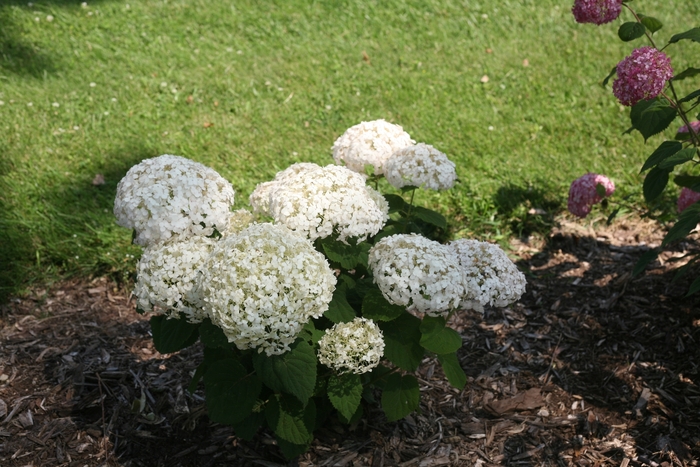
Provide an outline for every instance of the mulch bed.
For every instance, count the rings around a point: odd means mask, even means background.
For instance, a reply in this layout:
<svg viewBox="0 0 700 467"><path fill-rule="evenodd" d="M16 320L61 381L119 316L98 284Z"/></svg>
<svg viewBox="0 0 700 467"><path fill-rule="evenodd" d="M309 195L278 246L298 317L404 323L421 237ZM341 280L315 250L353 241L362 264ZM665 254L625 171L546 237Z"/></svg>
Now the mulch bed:
<svg viewBox="0 0 700 467"><path fill-rule="evenodd" d="M672 246L640 276L631 278L630 269L645 250L660 243L663 233L655 224L625 219L608 228L591 229L565 221L540 244L515 241L512 248L528 278L528 290L519 303L503 310L460 313L452 324L463 336L464 345L459 355L469 381L462 392L449 387L434 359L426 358L418 373L422 394L421 409L400 422L388 423L377 408L351 428L329 423L321 429L309 452L293 462L284 461L268 432L261 432L251 443L238 439L228 427L208 422L201 388L192 395L186 389L200 359L202 350L196 346L176 354L160 355L152 346L147 319L137 314L127 291L101 278L91 282L69 281L15 300L0 308L0 465L5 466L295 466L547 466L695 466L700 458L700 297L684 297L692 277L672 283L679 256L700 246L697 238Z"/></svg>

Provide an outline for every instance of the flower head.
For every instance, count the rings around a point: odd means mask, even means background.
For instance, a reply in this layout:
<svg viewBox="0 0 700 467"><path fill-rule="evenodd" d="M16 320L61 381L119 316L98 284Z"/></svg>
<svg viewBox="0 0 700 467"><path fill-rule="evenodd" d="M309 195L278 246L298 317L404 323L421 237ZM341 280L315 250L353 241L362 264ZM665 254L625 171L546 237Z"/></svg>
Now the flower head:
<svg viewBox="0 0 700 467"><path fill-rule="evenodd" d="M369 267L374 277L374 281L378 286L386 300L393 304L408 307L409 311L425 312L431 315L445 314L458 306L464 292L460 267L454 253L446 246L416 234L397 234L383 238L373 246L369 253Z"/></svg>
<svg viewBox="0 0 700 467"><path fill-rule="evenodd" d="M252 225L239 233L221 238L202 269L198 290L210 319L222 329L228 340L242 350L254 348L269 355L284 353L288 350L305 324L312 318L318 318L327 310L335 287L336 278L324 256L314 249L310 241L292 232L282 225L264 223Z"/></svg>
<svg viewBox="0 0 700 467"><path fill-rule="evenodd" d="M286 169L277 173L274 179L271 181L258 184L249 198L250 203L255 213L270 215L269 211L270 195L273 189L287 180L294 177L299 174L304 173L310 170L319 168L318 164L310 163L294 163Z"/></svg>
<svg viewBox="0 0 700 467"><path fill-rule="evenodd" d="M446 155L433 147L423 143L405 147L395 152L386 162L384 166L385 177L392 186L399 188L406 186L415 186L435 190L442 190L452 188L457 177L454 163L448 159Z"/></svg>
<svg viewBox="0 0 700 467"><path fill-rule="evenodd" d="M448 244L457 257L464 276L464 282L465 292L460 307L466 309L472 309L483 312L485 306L504 307L518 300L525 291L526 280L524 275L507 256L499 246L487 242L465 239L459 239Z"/></svg>
<svg viewBox="0 0 700 467"><path fill-rule="evenodd" d="M613 83L613 93L623 105L632 106L642 100L651 100L658 96L663 89L667 81L673 77L673 72L669 58L662 52L652 47L646 46L634 50L631 55L619 62L616 68L617 77Z"/></svg>
<svg viewBox="0 0 700 467"><path fill-rule="evenodd" d="M348 323L339 323L328 329L319 342L318 358L321 363L335 370L340 374L348 373L361 374L370 371L378 365L383 353L385 345L382 332L372 320L359 317Z"/></svg>
<svg viewBox="0 0 700 467"><path fill-rule="evenodd" d="M137 279L133 293L136 297L139 308L144 311L160 310L170 318L180 318L180 313L184 314L188 322L195 323L201 322L206 316L202 308L202 304L194 291L199 269L204 263L215 246L216 241L210 238L201 236L193 236L180 241L153 244L145 249L137 266Z"/></svg>
<svg viewBox="0 0 700 467"><path fill-rule="evenodd" d="M622 0L575 0L572 11L577 23L592 23L599 25L613 21L620 15L622 4Z"/></svg>
<svg viewBox="0 0 700 467"><path fill-rule="evenodd" d="M143 246L168 240L173 237L198 235L205 236L211 235L215 228L222 231L228 223L231 207L234 202L234 191L230 183L212 169L186 158L170 155L164 155L145 160L131 168L118 184L114 207L114 213L120 226L132 228L136 231L135 243Z"/></svg>
<svg viewBox="0 0 700 467"><path fill-rule="evenodd" d="M379 232L388 219L388 204L380 194L367 185L363 176L344 167L334 165L330 165L301 172L282 181L274 182L269 195L269 212L276 222L283 224L294 231L311 239L325 238L337 233L339 241L347 242L348 238L364 239Z"/></svg>
<svg viewBox="0 0 700 467"><path fill-rule="evenodd" d="M611 196L615 190L614 183L606 176L593 173L587 173L571 183L568 200L568 210L573 214L584 219L590 212L593 205L601 201L602 197L598 194L597 185L602 185L605 190L605 197Z"/></svg>
<svg viewBox="0 0 700 467"><path fill-rule="evenodd" d="M255 221L255 216L249 211L245 209L239 209L231 213L228 224L220 233L225 236L237 233L243 230Z"/></svg>
<svg viewBox="0 0 700 467"><path fill-rule="evenodd" d="M365 165L373 166L375 175L384 174L384 163L395 151L415 143L411 138L409 134L405 132L401 126L381 120L360 123L350 128L336 140L332 148L333 157L336 164L343 165L358 173L365 174Z"/></svg>
<svg viewBox="0 0 700 467"><path fill-rule="evenodd" d="M700 192L694 191L687 187L683 187L680 193L679 197L677 201L677 208L679 213L683 211L691 205L699 201L700 201Z"/></svg>

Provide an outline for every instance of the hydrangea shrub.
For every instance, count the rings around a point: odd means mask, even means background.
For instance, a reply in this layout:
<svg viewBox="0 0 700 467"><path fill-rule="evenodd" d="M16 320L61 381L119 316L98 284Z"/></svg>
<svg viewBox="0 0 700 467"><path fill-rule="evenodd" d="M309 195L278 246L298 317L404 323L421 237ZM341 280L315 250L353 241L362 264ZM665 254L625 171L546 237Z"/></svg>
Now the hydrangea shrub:
<svg viewBox="0 0 700 467"><path fill-rule="evenodd" d="M656 32L663 28L662 20L636 10L637 6L644 8L641 2L606 0L576 0L572 12L577 22L600 24L612 21L620 16L623 6L631 16L619 26L618 37L627 43L644 37L648 44L634 49L627 57L620 61L603 82L604 86L616 74L611 91L623 106L630 106L631 129L639 132L646 141L670 127L679 118L682 122L673 140L665 140L647 157L641 169L645 176L643 183L643 196L651 207L672 180L682 188L678 203L679 218L663 239L662 247L687 236L700 222L700 204L695 201L695 194L700 192L700 173L697 168L700 157L700 91L696 80L687 80L700 75L700 67L674 68L670 54L675 44L684 41L700 44L700 27L696 26L671 36L664 46L657 44ZM590 206L609 193L606 184L595 182L600 188L596 196L590 186L592 182L579 182L572 183L568 210L580 217L585 217L590 211ZM633 274L639 274L658 254L658 248L644 255L634 268ZM700 277L696 277L690 286L689 294L700 291ZM682 269L681 274L688 273L700 257L694 255L689 266Z"/></svg>
<svg viewBox="0 0 700 467"><path fill-rule="evenodd" d="M442 153L428 145L414 145L402 128L382 120L357 124L340 137L333 149L336 165L295 164L255 188L249 199L252 208L230 212L233 190L211 169L173 155L144 161L126 174L114 204L119 223L134 229L134 238L147 246L139 263L135 290L139 311L153 315L150 321L155 347L162 353L175 352L199 342L204 346L203 359L192 380L191 392L203 381L210 419L231 425L239 436L250 440L262 426L272 431L283 454L291 459L308 449L316 429L329 417L348 424L359 421L366 405L380 403L388 421L400 420L418 408L420 400L419 382L413 374L427 355L437 357L450 384L461 390L467 382L457 354L463 338L449 326L450 317L467 309L483 311L486 306L504 307L518 300L525 288L525 277L498 246L482 242L442 244L429 236L447 226L442 214L412 204L417 185L427 189L448 189L456 179L454 164ZM367 182L380 186L382 170L395 171L402 181L398 193L382 194ZM193 228L193 216L185 208L199 204L204 224ZM372 165L371 177L357 161Z"/></svg>

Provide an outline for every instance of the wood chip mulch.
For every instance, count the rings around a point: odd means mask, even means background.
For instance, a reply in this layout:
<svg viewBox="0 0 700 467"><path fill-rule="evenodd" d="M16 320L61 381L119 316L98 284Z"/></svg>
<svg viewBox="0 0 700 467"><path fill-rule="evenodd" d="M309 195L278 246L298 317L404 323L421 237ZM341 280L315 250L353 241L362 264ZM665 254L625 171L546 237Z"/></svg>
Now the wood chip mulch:
<svg viewBox="0 0 700 467"><path fill-rule="evenodd" d="M268 432L260 432L253 442L240 441L229 428L208 422L201 388L192 395L186 389L202 354L197 346L173 355L160 355L152 346L147 319L137 314L127 291L103 279L66 282L14 300L0 308L0 463L3 467L86 466L288 466L568 466L692 466L700 457L700 295L684 297L692 277L671 282L684 253L700 247L697 237L669 248L641 275L632 279L629 271L642 253L661 242L662 231L652 223L624 220L608 228L591 229L565 221L541 243L513 242L513 251L528 279L528 291L519 303L503 310L461 313L451 324L462 333L464 345L459 355L469 381L462 392L449 387L435 359L426 358L418 373L422 394L421 410L399 422L389 424L378 409L367 414L357 426L324 425L308 453L293 462L284 461Z"/></svg>

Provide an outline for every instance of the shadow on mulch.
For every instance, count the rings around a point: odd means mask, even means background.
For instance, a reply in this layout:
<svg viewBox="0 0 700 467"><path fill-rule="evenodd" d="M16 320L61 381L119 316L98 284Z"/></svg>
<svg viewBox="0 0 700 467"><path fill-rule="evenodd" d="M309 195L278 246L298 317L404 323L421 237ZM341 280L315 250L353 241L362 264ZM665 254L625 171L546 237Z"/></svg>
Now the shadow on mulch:
<svg viewBox="0 0 700 467"><path fill-rule="evenodd" d="M74 282L52 291L37 291L33 297L12 303L2 311L0 359L0 463L4 466L48 465L191 466L418 466L479 465L534 466L595 465L600 466L689 465L700 456L700 377L698 373L700 310L697 297L684 298L687 282L672 283L668 259L698 245L692 241L668 251L639 278L630 278L631 267L648 246L640 246L636 227L621 225L617 231L594 232L592 237L566 228L553 233L542 249L515 244L520 266L528 274L528 290L519 303L503 310L459 313L453 324L463 335L464 345L458 354L469 381L462 392L448 386L437 361L427 356L417 375L422 393L421 409L401 422L388 423L378 409L372 409L353 430L330 422L323 426L308 453L293 462L283 461L270 435L261 431L252 442L241 441L229 428L208 422L201 392L188 393L186 387L200 357L197 347L165 357L154 351L145 319L135 313L124 291L105 281L88 284Z"/></svg>

